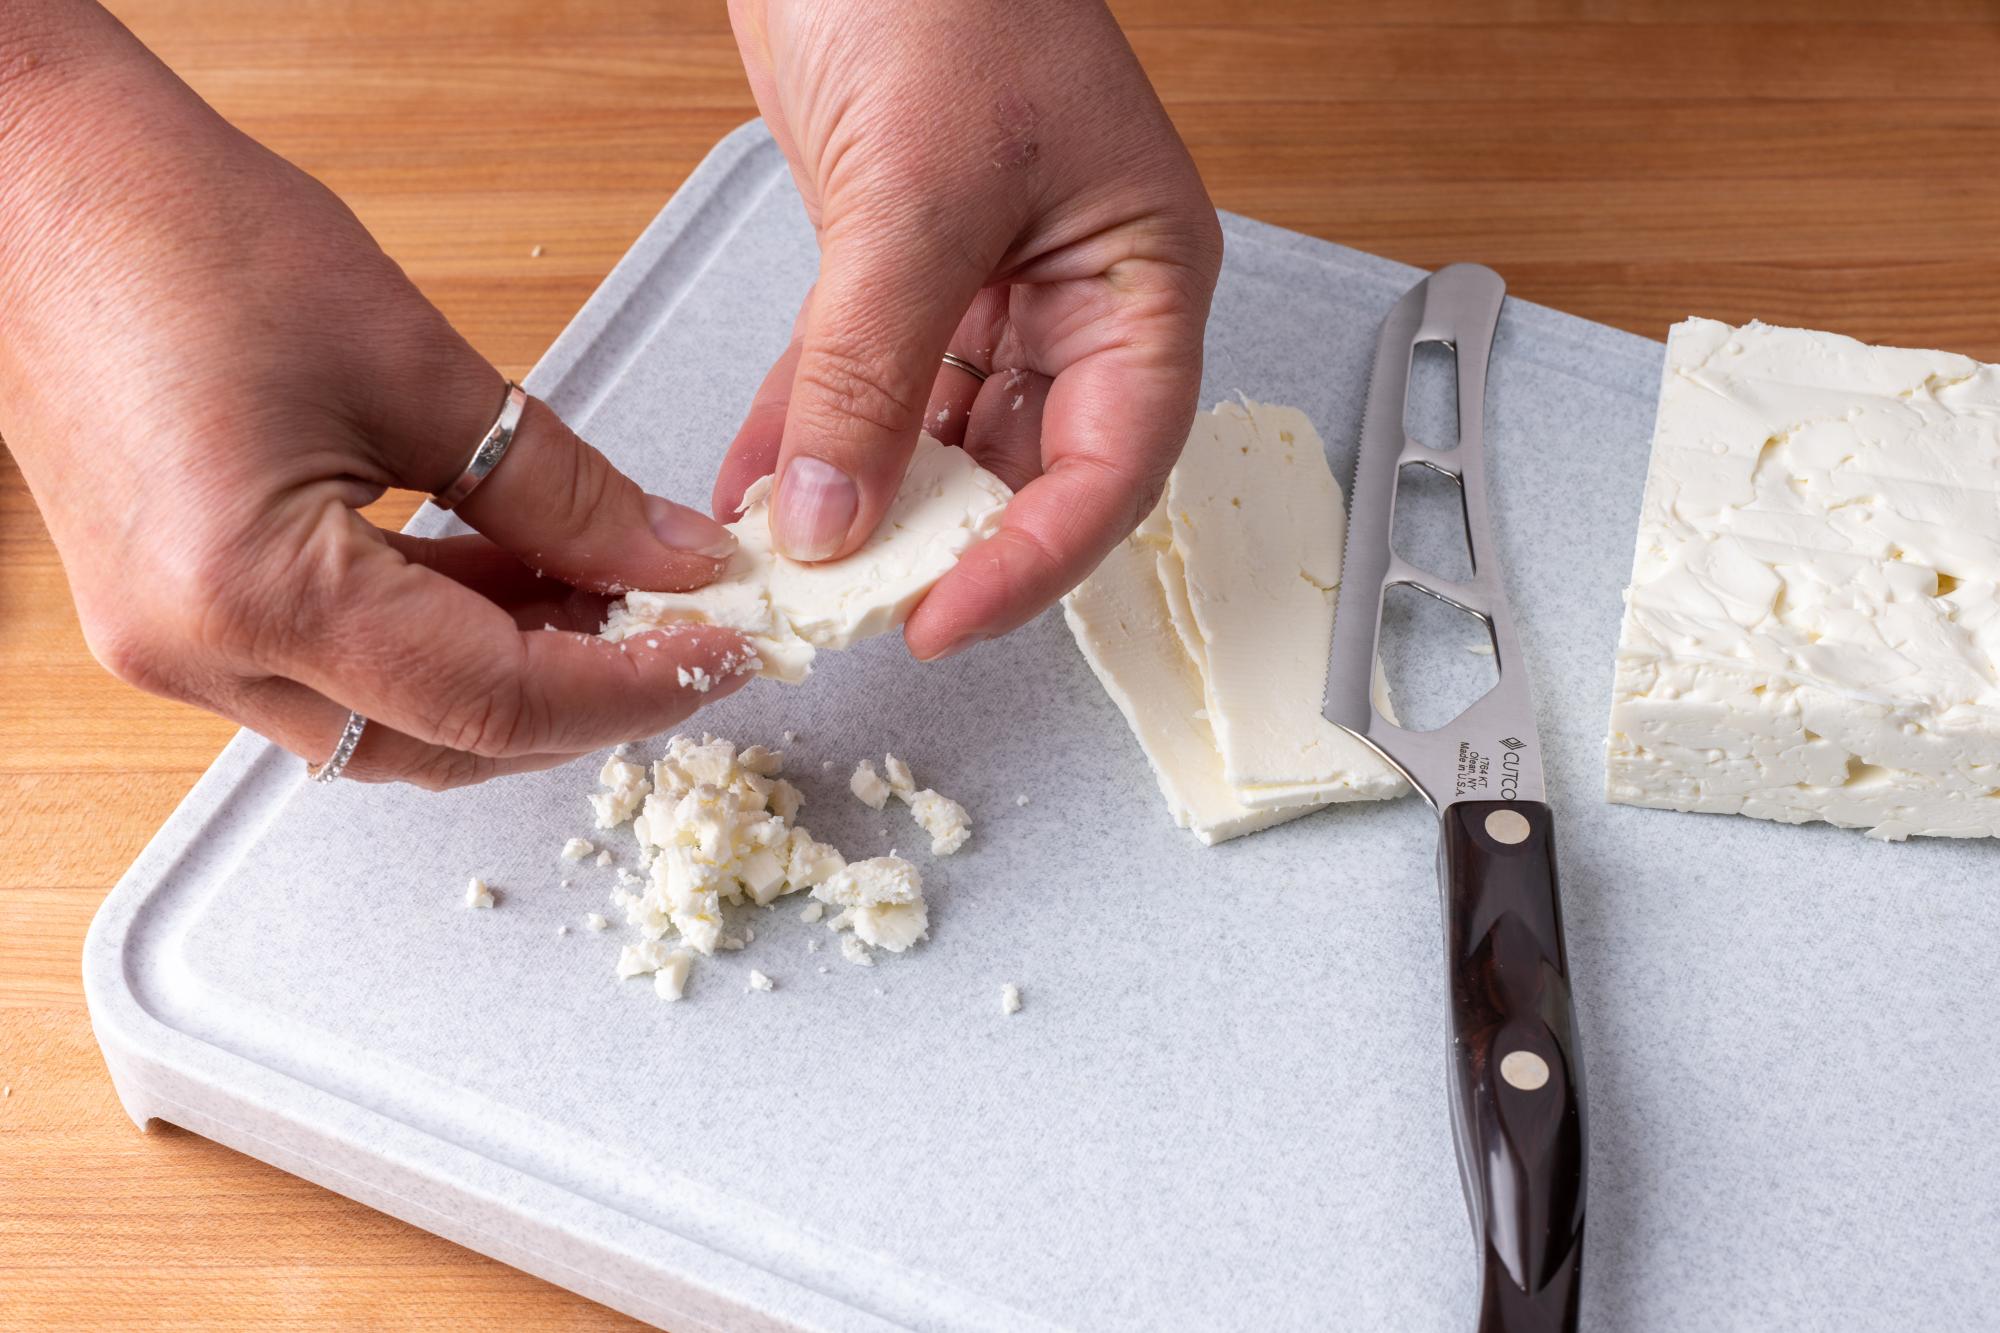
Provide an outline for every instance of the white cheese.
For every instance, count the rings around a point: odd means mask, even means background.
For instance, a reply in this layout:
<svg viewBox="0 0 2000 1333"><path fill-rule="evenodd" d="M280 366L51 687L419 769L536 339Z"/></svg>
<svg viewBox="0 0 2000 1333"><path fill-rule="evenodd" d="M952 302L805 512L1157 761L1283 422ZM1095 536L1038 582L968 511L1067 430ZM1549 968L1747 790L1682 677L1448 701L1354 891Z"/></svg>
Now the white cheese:
<svg viewBox="0 0 2000 1333"><path fill-rule="evenodd" d="M907 764L893 753L885 754L883 772L890 789L897 797L907 802L911 800L917 790L912 772Z"/></svg>
<svg viewBox="0 0 2000 1333"><path fill-rule="evenodd" d="M843 957L852 964L863 966L874 966L874 958L864 942L853 935L842 937L840 946Z"/></svg>
<svg viewBox="0 0 2000 1333"><path fill-rule="evenodd" d="M595 845L588 840L580 837L572 837L566 841L561 851L562 858L571 861L580 861L592 855L596 850Z"/></svg>
<svg viewBox="0 0 2000 1333"><path fill-rule="evenodd" d="M759 970L753 969L748 973L747 984L747 989L768 992L774 989L775 983L771 978Z"/></svg>
<svg viewBox="0 0 2000 1333"><path fill-rule="evenodd" d="M921 598L970 546L995 532L1012 492L963 451L922 435L899 492L877 530L856 553L837 561L803 564L778 556L772 548L767 512L770 478L761 479L744 494L744 516L731 526L739 547L724 575L706 587L685 593L633 592L612 607L602 635L620 641L678 622L711 623L740 630L756 653L761 674L792 683L805 679L818 649L841 649L900 626Z"/></svg>
<svg viewBox="0 0 2000 1333"><path fill-rule="evenodd" d="M1294 408L1228 403L1196 418L1186 449L1171 473L1164 501L1173 554L1180 562L1209 718L1226 779L1242 803L1253 808L1395 796L1405 789L1401 776L1352 734L1324 719L1322 706L1344 541L1345 507L1319 435L1306 415Z"/></svg>
<svg viewBox="0 0 2000 1333"><path fill-rule="evenodd" d="M877 772L872 761L864 759L858 763L849 781L850 790L855 797L871 808L879 810L884 808L892 792L892 787Z"/></svg>
<svg viewBox="0 0 2000 1333"><path fill-rule="evenodd" d="M683 997L694 957L686 950L677 950L668 955L654 974L654 986L656 995L661 999L669 1002L678 1001Z"/></svg>
<svg viewBox="0 0 2000 1333"><path fill-rule="evenodd" d="M615 755L608 759L600 771L598 781L607 790L589 797L596 819L596 826L601 829L613 828L632 818L648 791L645 768ZM607 851L597 864L608 864L609 855ZM589 854L587 850L573 860ZM570 853L566 845L565 856Z"/></svg>
<svg viewBox="0 0 2000 1333"><path fill-rule="evenodd" d="M480 878L474 877L469 880L465 895L465 904L468 909L492 909L495 904L495 897L492 891Z"/></svg>
<svg viewBox="0 0 2000 1333"><path fill-rule="evenodd" d="M607 918L597 912L584 915L583 921L586 927L595 932L601 932L607 929L609 925Z"/></svg>
<svg viewBox="0 0 2000 1333"><path fill-rule="evenodd" d="M1691 319L1672 330L1618 656L1607 747L1607 797L1619 803L1861 827L1878 837L2000 835L2000 409L2000 369L1947 353L1871 347L1833 334Z"/></svg>
<svg viewBox="0 0 2000 1333"><path fill-rule="evenodd" d="M1015 984L1005 984L1001 990L1001 1012L1006 1015L1011 1015L1019 1012L1022 1006L1021 992Z"/></svg>
<svg viewBox="0 0 2000 1333"><path fill-rule="evenodd" d="M818 922L822 917L824 910L824 905L816 900L806 904L799 914L801 920L809 924Z"/></svg>
<svg viewBox="0 0 2000 1333"><path fill-rule="evenodd" d="M1161 503L1064 602L1065 618L1083 654L1141 744L1176 823L1210 844L1270 827L1333 801L1388 798L1407 790L1400 777L1363 744L1323 719L1321 708L1344 528L1343 502L1311 422L1293 409L1225 404L1197 419ZM1378 677L1377 701L1387 713L1388 701Z"/></svg>
<svg viewBox="0 0 2000 1333"><path fill-rule="evenodd" d="M924 789L907 798L915 821L931 836L931 850L934 855L950 855L960 849L971 836L970 816L963 806L931 789Z"/></svg>
<svg viewBox="0 0 2000 1333"><path fill-rule="evenodd" d="M855 939L899 953L923 938L927 928L927 908L922 897L921 876L915 866L897 856L891 855L851 863L812 891L817 900L844 909L829 923L831 929L852 929ZM842 950L853 961L853 952L844 940Z"/></svg>

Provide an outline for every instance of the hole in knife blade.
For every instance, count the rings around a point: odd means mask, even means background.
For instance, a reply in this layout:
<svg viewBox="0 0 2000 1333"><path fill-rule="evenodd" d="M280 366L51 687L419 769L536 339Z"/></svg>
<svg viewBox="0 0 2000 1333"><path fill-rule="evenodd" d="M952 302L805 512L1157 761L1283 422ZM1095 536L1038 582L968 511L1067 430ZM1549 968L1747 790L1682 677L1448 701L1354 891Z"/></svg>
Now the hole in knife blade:
<svg viewBox="0 0 2000 1333"><path fill-rule="evenodd" d="M1397 584L1385 590L1378 650L1397 720L1410 730L1429 731L1446 725L1487 693L1498 682L1498 666L1486 621L1410 586Z"/></svg>
<svg viewBox="0 0 2000 1333"><path fill-rule="evenodd" d="M1400 471L1393 515L1391 545L1396 555L1417 568L1440 579L1455 582L1467 581L1473 573L1462 486L1457 480L1422 464L1405 464Z"/></svg>
<svg viewBox="0 0 2000 1333"><path fill-rule="evenodd" d="M1414 345L1406 394L1403 427L1407 437L1434 450L1452 450L1459 445L1456 352L1449 343L1428 339Z"/></svg>

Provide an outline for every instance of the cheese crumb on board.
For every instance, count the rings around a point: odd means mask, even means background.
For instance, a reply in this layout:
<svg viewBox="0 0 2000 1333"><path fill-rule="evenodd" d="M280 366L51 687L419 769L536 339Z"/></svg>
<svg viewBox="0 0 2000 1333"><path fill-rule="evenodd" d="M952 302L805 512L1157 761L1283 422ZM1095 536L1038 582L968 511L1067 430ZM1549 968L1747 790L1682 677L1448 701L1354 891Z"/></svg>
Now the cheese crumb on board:
<svg viewBox="0 0 2000 1333"><path fill-rule="evenodd" d="M872 809L879 810L884 808L892 792L892 786L877 773L872 760L863 759L859 762L849 780L850 791L859 800Z"/></svg>
<svg viewBox="0 0 2000 1333"><path fill-rule="evenodd" d="M1024 808L1030 804L1030 799L1027 794L1023 793L1017 795L1015 799L1016 806Z"/></svg>
<svg viewBox="0 0 2000 1333"><path fill-rule="evenodd" d="M656 995L664 1001L673 1002L683 998L693 959L693 955L684 950L677 950L667 956L661 967L654 973L654 986Z"/></svg>
<svg viewBox="0 0 2000 1333"><path fill-rule="evenodd" d="M1390 798L1408 790L1398 773L1357 739L1324 719L1321 710L1345 526L1344 502L1312 422L1295 409L1230 403L1198 416L1160 504L1064 601L1064 615L1080 650L1139 741L1175 821L1208 845L1267 828L1332 802Z"/></svg>
<svg viewBox="0 0 2000 1333"><path fill-rule="evenodd" d="M958 851L971 836L970 816L963 806L931 789L925 789L915 793L909 800L912 815L931 838L931 850L934 855L949 855Z"/></svg>
<svg viewBox="0 0 2000 1333"><path fill-rule="evenodd" d="M823 904L817 901L807 902L798 915L802 921L809 924L818 922L822 917L824 910Z"/></svg>
<svg viewBox="0 0 2000 1333"><path fill-rule="evenodd" d="M612 853L608 849L599 851L593 863L600 868L607 868L614 865L614 859Z"/></svg>
<svg viewBox="0 0 2000 1333"><path fill-rule="evenodd" d="M1871 346L1832 333L1692 319L1671 330L1616 666L1607 744L1607 798L1616 803L1863 828L1875 838L2000 836L2000 525L1993 520L2000 487L2000 368L1948 353Z"/></svg>
<svg viewBox="0 0 2000 1333"><path fill-rule="evenodd" d="M748 973L747 988L752 990L768 992L773 990L775 985L774 980L759 970L753 969Z"/></svg>
<svg viewBox="0 0 2000 1333"><path fill-rule="evenodd" d="M880 525L858 551L840 560L803 564L775 554L767 521L771 478L759 479L742 496L743 517L729 526L739 541L737 551L719 579L692 593L632 591L611 607L602 636L617 642L675 623L708 623L738 629L754 648L759 673L794 684L805 678L819 649L838 650L900 626L920 599L970 546L995 532L1012 492L964 452L922 434L903 482Z"/></svg>
<svg viewBox="0 0 2000 1333"><path fill-rule="evenodd" d="M862 966L874 966L874 958L864 942L853 936L844 936L840 944L842 956L850 963Z"/></svg>
<svg viewBox="0 0 2000 1333"><path fill-rule="evenodd" d="M583 919L584 925L589 929L595 932L602 932L608 928L609 922L605 916L595 913L589 913Z"/></svg>
<svg viewBox="0 0 2000 1333"><path fill-rule="evenodd" d="M924 937L927 929L927 908L922 896L921 876L914 865L897 856L891 855L851 863L812 890L814 898L843 910L828 923L834 930L851 929L856 940L900 953ZM843 952L853 959L847 941L843 941Z"/></svg>
<svg viewBox="0 0 2000 1333"><path fill-rule="evenodd" d="M588 840L580 837L572 837L565 842L561 851L562 858L571 861L580 861L592 855L596 850L595 845Z"/></svg>
<svg viewBox="0 0 2000 1333"><path fill-rule="evenodd" d="M613 828L633 817L649 788L644 767L613 754L599 772L598 783L606 790L589 798L596 818L596 827L603 830Z"/></svg>
<svg viewBox="0 0 2000 1333"><path fill-rule="evenodd" d="M907 763L892 753L885 754L883 773L890 791L905 802L909 802L916 793L914 777Z"/></svg>
<svg viewBox="0 0 2000 1333"><path fill-rule="evenodd" d="M1005 984L1001 989L1000 1007L1003 1015L1011 1015L1019 1012L1022 1006L1021 992L1015 984Z"/></svg>
<svg viewBox="0 0 2000 1333"><path fill-rule="evenodd" d="M465 894L465 906L469 909L492 909L495 904L495 894L479 877L470 878Z"/></svg>

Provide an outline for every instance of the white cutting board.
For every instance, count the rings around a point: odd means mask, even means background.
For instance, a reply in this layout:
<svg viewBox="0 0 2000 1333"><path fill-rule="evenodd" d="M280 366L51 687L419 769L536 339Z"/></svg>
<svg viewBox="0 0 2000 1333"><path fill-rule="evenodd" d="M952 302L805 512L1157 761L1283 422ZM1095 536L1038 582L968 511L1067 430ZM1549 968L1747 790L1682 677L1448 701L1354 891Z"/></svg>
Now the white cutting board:
<svg viewBox="0 0 2000 1333"><path fill-rule="evenodd" d="M688 1001L672 1007L610 974L624 932L555 931L607 906L612 873L558 860L564 838L585 831L595 760L452 794L303 782L301 764L248 735L236 739L103 906L84 959L93 1021L129 1112L182 1125L681 1333L712 1329L1455 1329L1471 1326L1474 1268L1444 1101L1444 996L1431 815L1417 801L1332 811L1211 851L1172 826L1136 746L1054 615L943 666L915 665L893 638L827 659L804 689L761 682L697 719L722 736L772 744L789 728L809 826L853 853L918 845L905 815L866 812L843 789L855 759L893 749L974 815L968 850L924 867L934 902L930 942L868 971L813 952L791 907L758 916L751 949L699 964ZM1569 951L1586 1060L1590 1146L1586 1328L1981 1328L1999 1307L2000 847L1937 841L1885 846L1849 831L1609 807L1600 800L1602 727L1658 376L1658 344L1517 302L1501 323L1488 413L1496 526L1538 702L1559 829ZM696 502L815 270L815 246L780 156L757 125L725 139L543 360L528 384L647 488ZM1348 476L1377 322L1414 270L1232 217L1203 390L1301 405ZM468 874L499 888L496 911L461 906ZM1022 986L1027 1008L1001 1016L1004 982ZM775 993L744 992L751 966L777 978Z"/></svg>

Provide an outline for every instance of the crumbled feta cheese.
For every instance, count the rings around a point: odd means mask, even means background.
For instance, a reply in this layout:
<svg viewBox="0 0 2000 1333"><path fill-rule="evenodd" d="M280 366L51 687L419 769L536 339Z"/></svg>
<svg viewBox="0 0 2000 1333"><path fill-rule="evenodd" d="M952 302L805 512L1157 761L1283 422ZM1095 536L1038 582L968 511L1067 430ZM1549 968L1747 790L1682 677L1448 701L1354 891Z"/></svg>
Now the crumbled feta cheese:
<svg viewBox="0 0 2000 1333"><path fill-rule="evenodd" d="M465 895L465 904L468 909L489 909L495 906L495 894L480 878L474 877L469 880Z"/></svg>
<svg viewBox="0 0 2000 1333"><path fill-rule="evenodd" d="M607 929L609 925L608 919L603 915L596 913L589 913L583 919L584 925L589 929L596 932L601 932Z"/></svg>
<svg viewBox="0 0 2000 1333"><path fill-rule="evenodd" d="M830 925L835 929L850 929L860 941L900 953L924 937L927 929L927 909L921 894L921 877L915 866L893 855L852 863L813 890L814 898L843 909ZM844 941L842 950L853 960L853 954Z"/></svg>
<svg viewBox="0 0 2000 1333"><path fill-rule="evenodd" d="M667 956L654 975L654 986L656 994L662 1000L671 1002L680 1000L684 994L693 959L693 955L684 950L677 950Z"/></svg>
<svg viewBox="0 0 2000 1333"><path fill-rule="evenodd" d="M788 745L796 742L798 738L798 733L794 730L788 729L782 732L782 738Z"/></svg>
<svg viewBox="0 0 2000 1333"><path fill-rule="evenodd" d="M580 861L593 854L596 850L595 845L588 840L580 837L571 837L564 843L561 853L563 858L570 861Z"/></svg>
<svg viewBox="0 0 2000 1333"><path fill-rule="evenodd" d="M1027 807L1030 803L1030 798L1026 793L1016 795L1015 804L1019 807Z"/></svg>
<svg viewBox="0 0 2000 1333"><path fill-rule="evenodd" d="M615 862L611 852L607 849L599 852L594 861L595 865L601 868L611 867Z"/></svg>
<svg viewBox="0 0 2000 1333"><path fill-rule="evenodd" d="M892 791L891 787L876 771L872 761L864 759L858 763L850 778L849 787L854 796L872 809L880 810L885 806Z"/></svg>
<svg viewBox="0 0 2000 1333"><path fill-rule="evenodd" d="M769 809L788 825L792 823L804 802L803 794L790 782L781 778L774 781L768 799Z"/></svg>
<svg viewBox="0 0 2000 1333"><path fill-rule="evenodd" d="M1019 988L1013 984L1005 984L1001 990L1001 1010L1004 1015L1011 1015L1019 1012L1022 1006L1021 994Z"/></svg>
<svg viewBox="0 0 2000 1333"><path fill-rule="evenodd" d="M916 790L914 779L909 767L901 758L889 752L885 757L883 772L891 791L898 797L907 802L912 798Z"/></svg>
<svg viewBox="0 0 2000 1333"><path fill-rule="evenodd" d="M844 958L851 963L862 966L874 966L874 958L862 940L850 935L841 939L841 951Z"/></svg>
<svg viewBox="0 0 2000 1333"><path fill-rule="evenodd" d="M648 785L644 767L614 755L604 763L598 777L599 784L607 790L589 797L596 820L596 826L601 829L613 828L633 817L647 793Z"/></svg>
<svg viewBox="0 0 2000 1333"><path fill-rule="evenodd" d="M673 951L661 941L647 940L622 948L616 966L616 973L620 980L656 972L665 965Z"/></svg>
<svg viewBox="0 0 2000 1333"><path fill-rule="evenodd" d="M567 936L570 932L570 926L566 923L562 923L557 926L556 932L558 936Z"/></svg>
<svg viewBox="0 0 2000 1333"><path fill-rule="evenodd" d="M748 989L768 992L773 990L775 983L771 978L759 970L753 969L748 974Z"/></svg>
<svg viewBox="0 0 2000 1333"><path fill-rule="evenodd" d="M801 920L809 924L819 922L824 912L824 905L817 901L807 902L799 915Z"/></svg>
<svg viewBox="0 0 2000 1333"><path fill-rule="evenodd" d="M918 823L931 837L931 849L934 855L950 855L960 849L969 838L971 831L969 816L963 806L930 789L923 789L910 798L911 813Z"/></svg>

